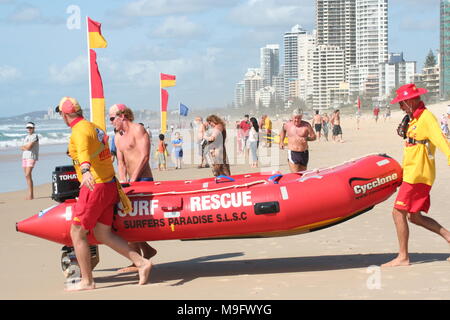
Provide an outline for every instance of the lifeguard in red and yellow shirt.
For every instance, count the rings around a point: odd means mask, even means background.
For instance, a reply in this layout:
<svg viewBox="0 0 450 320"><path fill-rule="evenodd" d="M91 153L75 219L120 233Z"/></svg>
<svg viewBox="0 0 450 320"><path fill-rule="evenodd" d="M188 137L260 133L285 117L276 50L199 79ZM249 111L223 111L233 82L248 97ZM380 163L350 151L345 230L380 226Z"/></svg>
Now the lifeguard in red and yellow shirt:
<svg viewBox="0 0 450 320"><path fill-rule="evenodd" d="M399 103L401 110L405 111L410 119L409 124L405 127L406 137L403 162L403 181L394 204L393 217L397 232L399 244L399 255L391 261L381 266L385 267L409 265L409 256L408 249L409 231L407 219L414 224L421 226L441 236L450 244L450 232L433 219L421 214L421 212L427 213L430 207L430 191L435 179L435 152L437 147L446 155L448 164L450 165L450 147L440 128L439 124L436 118L425 106L421 100L420 95L427 93L426 89L418 88L413 84L407 84L396 90L397 96L390 104Z"/></svg>
<svg viewBox="0 0 450 320"><path fill-rule="evenodd" d="M61 114L64 121L72 130L69 146L69 152L74 164L80 184L80 193L73 213L71 229L71 237L81 272L81 281L68 289L69 291L88 290L96 288L92 273L89 244L87 238L87 233L92 232L98 241L107 245L133 262L137 266L141 285L147 283L152 265L150 261L142 257L137 253L130 249L127 242L111 231L114 207L119 200L119 192L111 157L106 133L94 124L84 119L81 107L75 98L63 97L55 111Z"/></svg>

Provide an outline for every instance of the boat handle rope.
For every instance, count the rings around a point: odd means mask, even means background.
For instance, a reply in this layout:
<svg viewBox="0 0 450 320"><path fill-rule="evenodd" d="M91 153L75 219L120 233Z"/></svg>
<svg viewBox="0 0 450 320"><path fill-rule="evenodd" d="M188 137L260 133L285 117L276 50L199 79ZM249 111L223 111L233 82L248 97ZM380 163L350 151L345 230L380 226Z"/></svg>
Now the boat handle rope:
<svg viewBox="0 0 450 320"><path fill-rule="evenodd" d="M224 175L220 175L216 177L215 180L216 183L229 182L233 182L236 180L231 177ZM223 178L229 180L227 181L221 181L219 180Z"/></svg>
<svg viewBox="0 0 450 320"><path fill-rule="evenodd" d="M224 187L212 189L205 189L186 191L173 191L158 193L145 193L135 194L131 195L127 194L128 197L135 197L150 196L171 195L179 195L196 193L207 192L212 192L225 190L230 189L242 188L251 186L264 183L268 183L267 182L266 180L257 180L259 181L250 182L245 184L239 185L226 186Z"/></svg>
<svg viewBox="0 0 450 320"><path fill-rule="evenodd" d="M283 175L281 174L277 174L273 175L267 180L273 182L274 184L278 184L279 182L279 181Z"/></svg>

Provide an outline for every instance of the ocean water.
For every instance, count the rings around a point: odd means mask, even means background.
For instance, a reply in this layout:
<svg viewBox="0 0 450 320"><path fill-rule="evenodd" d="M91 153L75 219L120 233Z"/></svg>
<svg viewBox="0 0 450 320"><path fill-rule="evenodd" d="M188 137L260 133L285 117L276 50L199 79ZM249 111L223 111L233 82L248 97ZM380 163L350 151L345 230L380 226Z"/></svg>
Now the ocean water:
<svg viewBox="0 0 450 320"><path fill-rule="evenodd" d="M48 120L40 122L35 121L36 127L36 132L39 137L39 159L32 173L34 185L50 183L52 178L52 173L57 166L71 165L72 161L66 154L67 146L71 132L69 128L60 120ZM27 134L25 127L26 122L20 123L0 123L0 178L0 193L27 189L27 187L21 162L22 151L20 149L23 143L23 139ZM157 165L154 153L157 145L159 129L151 129L152 143L150 160L151 169L156 169ZM172 147L170 142L172 138L168 134L166 140L170 151ZM107 128L107 133L111 138L114 134L112 128ZM186 151L191 148L191 143L185 143L183 148ZM168 161L168 167L173 167L175 163ZM185 136L190 135L190 130L186 130ZM49 190L49 197L51 194L51 190Z"/></svg>

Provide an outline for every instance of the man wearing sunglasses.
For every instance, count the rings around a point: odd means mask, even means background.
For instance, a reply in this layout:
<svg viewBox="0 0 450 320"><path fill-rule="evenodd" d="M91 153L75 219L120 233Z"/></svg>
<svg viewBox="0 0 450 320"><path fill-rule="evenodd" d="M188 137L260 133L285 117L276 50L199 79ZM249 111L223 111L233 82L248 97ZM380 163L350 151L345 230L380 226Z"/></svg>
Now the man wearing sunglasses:
<svg viewBox="0 0 450 320"><path fill-rule="evenodd" d="M425 106L421 100L420 95L427 93L426 89L418 88L413 84L402 85L396 92L397 96L390 104L399 103L400 109L407 113L410 120L402 132L402 137L406 139L403 160L403 180L398 192L392 214L396 228L399 245L399 255L391 261L382 265L383 267L404 266L409 265L408 241L409 237L408 221L425 228L439 235L450 244L450 232L433 219L424 215L420 212L427 213L430 207L430 191L435 179L435 151L437 146L446 156L450 166L450 147L442 133L437 119Z"/></svg>
<svg viewBox="0 0 450 320"><path fill-rule="evenodd" d="M153 177L149 162L150 156L150 136L142 125L134 122L134 115L131 109L123 104L115 104L109 108L110 121L117 133L115 135L114 140L116 147L120 183L144 181L153 181ZM157 250L152 247L145 242L128 243L131 249L143 256L144 258L149 259L157 253ZM119 273L136 272L137 270L136 266L132 265L118 270Z"/></svg>

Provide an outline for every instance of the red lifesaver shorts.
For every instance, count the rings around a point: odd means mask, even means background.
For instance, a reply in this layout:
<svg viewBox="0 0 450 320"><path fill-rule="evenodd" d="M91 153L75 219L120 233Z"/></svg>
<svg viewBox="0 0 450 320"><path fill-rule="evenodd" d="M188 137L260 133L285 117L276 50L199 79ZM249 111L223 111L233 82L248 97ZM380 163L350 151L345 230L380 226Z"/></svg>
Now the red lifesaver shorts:
<svg viewBox="0 0 450 320"><path fill-rule="evenodd" d="M112 225L115 204L119 201L117 186L115 181L105 183L96 183L92 192L84 185L80 190L78 200L74 208L74 215L71 223L75 225L80 225L86 230L91 230L96 226L97 222L110 226Z"/></svg>
<svg viewBox="0 0 450 320"><path fill-rule="evenodd" d="M430 207L430 194L431 186L423 183L411 184L403 181L400 187L397 197L395 201L394 208L412 213L424 212L427 213Z"/></svg>

